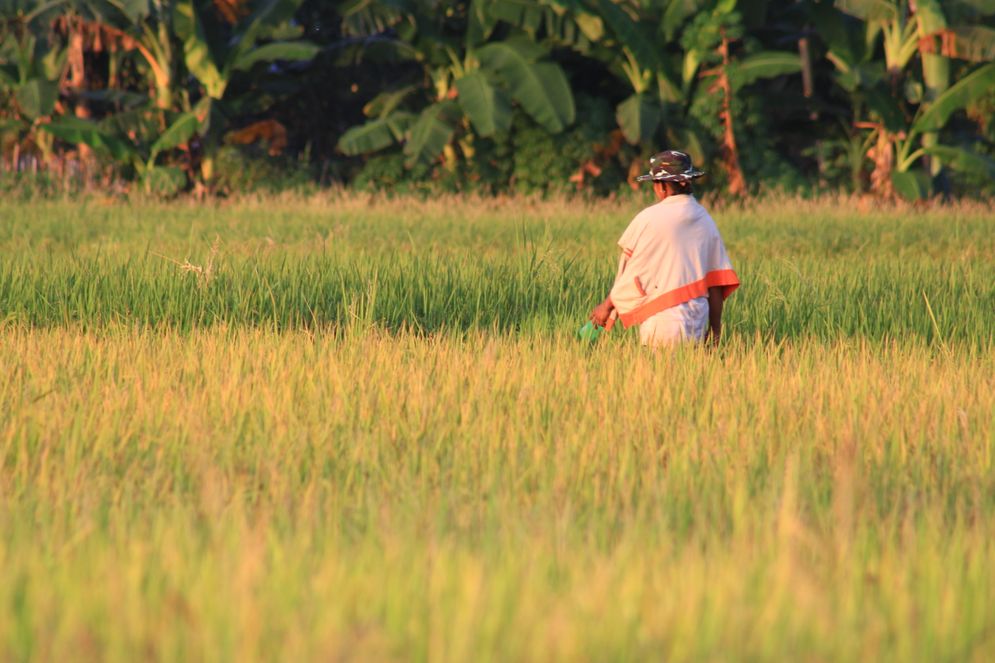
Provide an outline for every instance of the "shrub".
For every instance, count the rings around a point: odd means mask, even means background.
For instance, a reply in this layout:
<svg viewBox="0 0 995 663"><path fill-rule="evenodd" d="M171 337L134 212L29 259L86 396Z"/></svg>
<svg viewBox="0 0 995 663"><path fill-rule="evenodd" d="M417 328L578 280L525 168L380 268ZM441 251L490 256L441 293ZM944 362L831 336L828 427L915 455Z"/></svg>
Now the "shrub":
<svg viewBox="0 0 995 663"><path fill-rule="evenodd" d="M215 188L222 193L232 193L266 191L270 192L297 189L307 186L313 179L309 168L293 158L284 156L274 157L270 156L261 148L255 145L243 146L227 145L220 149L215 159Z"/></svg>

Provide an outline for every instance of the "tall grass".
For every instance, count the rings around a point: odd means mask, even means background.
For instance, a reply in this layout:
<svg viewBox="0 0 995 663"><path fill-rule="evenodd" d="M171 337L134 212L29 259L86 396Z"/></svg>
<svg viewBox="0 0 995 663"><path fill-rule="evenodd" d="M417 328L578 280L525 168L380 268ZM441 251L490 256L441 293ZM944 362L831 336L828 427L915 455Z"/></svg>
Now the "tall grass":
<svg viewBox="0 0 995 663"><path fill-rule="evenodd" d="M476 329L548 331L578 325L612 280L603 260L526 256L476 260L465 256L445 261L412 254L374 260L365 257L240 259L223 262L209 279L151 256L117 263L109 259L90 259L31 266L9 263L0 268L0 306L9 321L38 326L82 325L85 329L121 323L189 329L215 324L264 327L281 330L345 325L357 320L391 330L406 328L427 332ZM730 306L727 321L731 334L777 338L814 336L826 340L847 336L878 340L910 336L991 346L994 299L990 275L975 261L909 263L897 258L820 260L813 258L802 261L739 261L737 268L745 285Z"/></svg>
<svg viewBox="0 0 995 663"><path fill-rule="evenodd" d="M791 201L715 213L745 285L729 301L727 338L721 350L647 351L625 333L588 347L571 336L610 277L613 241L632 209L608 203L576 210L549 203L376 202L348 199L243 202L227 208L0 206L0 570L0 660L143 660L526 660L989 660L995 647L995 379L992 217L984 208L859 213L833 205Z"/></svg>
<svg viewBox="0 0 995 663"><path fill-rule="evenodd" d="M0 231L0 249L9 257L0 264L0 309L9 320L39 326L78 324L88 329L116 322L189 329L215 324L264 327L283 330L346 325L357 319L389 330L408 329L427 332L485 329L509 331L562 329L577 324L608 287L614 267L614 242L632 213L631 204L574 209L548 203L533 203L522 212L504 200L441 204L394 201L369 209L348 198L317 205L298 200L285 210L247 205L217 208L84 208L81 212L64 205L0 209L10 220ZM825 340L846 336L880 340L908 337L991 346L995 291L985 264L995 260L991 213L983 207L969 207L925 213L894 210L856 217L848 210L801 201L781 201L757 211L728 210L717 215L744 285L727 314L732 333L760 338L815 337Z"/></svg>

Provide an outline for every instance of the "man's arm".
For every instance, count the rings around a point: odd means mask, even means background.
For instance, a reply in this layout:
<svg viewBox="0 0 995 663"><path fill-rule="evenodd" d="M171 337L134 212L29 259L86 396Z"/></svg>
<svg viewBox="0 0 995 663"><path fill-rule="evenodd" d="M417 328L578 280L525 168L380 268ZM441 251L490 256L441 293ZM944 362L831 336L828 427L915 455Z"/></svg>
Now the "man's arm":
<svg viewBox="0 0 995 663"><path fill-rule="evenodd" d="M721 334L721 322L723 307L723 288L719 286L715 287L710 287L708 291L709 315L709 326L708 339L714 345L718 344Z"/></svg>
<svg viewBox="0 0 995 663"><path fill-rule="evenodd" d="M597 305L593 310L590 316L590 320L600 327L604 327L615 307L609 294L604 301ZM620 280L628 261L628 255L624 251L620 256L618 268L615 283Z"/></svg>

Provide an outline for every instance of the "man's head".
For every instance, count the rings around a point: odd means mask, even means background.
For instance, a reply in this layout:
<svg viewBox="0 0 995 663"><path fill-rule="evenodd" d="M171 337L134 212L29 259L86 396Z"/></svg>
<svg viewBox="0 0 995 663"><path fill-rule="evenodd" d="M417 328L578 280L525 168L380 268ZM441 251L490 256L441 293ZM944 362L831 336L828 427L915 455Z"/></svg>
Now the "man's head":
<svg viewBox="0 0 995 663"><path fill-rule="evenodd" d="M691 181L682 182L662 181L653 181L653 190L658 200L663 200L669 196L683 194L693 194L693 186Z"/></svg>
<svg viewBox="0 0 995 663"><path fill-rule="evenodd" d="M637 181L653 181L655 195L661 200L670 195L692 192L691 181L705 174L693 166L689 154L671 149L655 154L650 160L650 173L636 177Z"/></svg>

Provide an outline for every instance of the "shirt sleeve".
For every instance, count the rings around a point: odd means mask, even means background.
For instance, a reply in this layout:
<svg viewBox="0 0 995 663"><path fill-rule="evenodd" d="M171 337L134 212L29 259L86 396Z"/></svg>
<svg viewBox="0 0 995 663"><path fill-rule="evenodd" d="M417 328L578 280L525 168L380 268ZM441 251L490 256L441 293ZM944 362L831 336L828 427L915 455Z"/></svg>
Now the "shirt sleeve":
<svg viewBox="0 0 995 663"><path fill-rule="evenodd" d="M643 228L643 225L638 215L630 223L618 241L618 245L622 251L624 258L631 258L636 248L637 242Z"/></svg>
<svg viewBox="0 0 995 663"><path fill-rule="evenodd" d="M720 235L716 234L713 240L712 260L711 269L722 270L731 270L732 266L722 239Z"/></svg>
<svg viewBox="0 0 995 663"><path fill-rule="evenodd" d="M716 234L713 239L710 263L707 267L706 279L709 287L722 286L723 299L727 298L731 293L737 289L740 283L739 279L733 268L720 235Z"/></svg>
<svg viewBox="0 0 995 663"><path fill-rule="evenodd" d="M614 278L613 286L619 283L625 270L625 268L630 256L623 251L623 252L620 256L617 270L615 280Z"/></svg>

